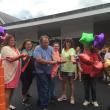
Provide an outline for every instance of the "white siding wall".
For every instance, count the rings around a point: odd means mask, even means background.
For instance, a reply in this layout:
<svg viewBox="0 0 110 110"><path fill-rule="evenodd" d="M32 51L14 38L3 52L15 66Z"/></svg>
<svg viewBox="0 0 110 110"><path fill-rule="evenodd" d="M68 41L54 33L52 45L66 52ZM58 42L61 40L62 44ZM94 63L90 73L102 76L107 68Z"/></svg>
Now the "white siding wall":
<svg viewBox="0 0 110 110"><path fill-rule="evenodd" d="M87 33L92 32L93 32L93 23L83 23L85 22L82 23L78 24L80 23L68 24L64 24L61 28L61 37L73 37L71 38L76 37L80 37L83 31L84 32L89 32Z"/></svg>
<svg viewBox="0 0 110 110"><path fill-rule="evenodd" d="M27 29L22 29L18 30L20 29L13 30L9 30L9 33L11 33L15 34L16 38L17 46L20 47L24 41L26 39L30 39L34 41L37 41L38 35L37 29L35 28L25 28Z"/></svg>

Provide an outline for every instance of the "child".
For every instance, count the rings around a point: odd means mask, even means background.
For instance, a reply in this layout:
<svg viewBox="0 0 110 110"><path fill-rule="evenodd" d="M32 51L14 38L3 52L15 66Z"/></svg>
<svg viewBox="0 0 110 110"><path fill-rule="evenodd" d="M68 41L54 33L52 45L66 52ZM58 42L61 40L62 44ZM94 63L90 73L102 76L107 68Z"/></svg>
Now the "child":
<svg viewBox="0 0 110 110"><path fill-rule="evenodd" d="M92 100L92 104L95 106L93 107L98 107L99 105L97 101L96 94L96 77L94 76L95 77L91 77L90 73L92 73L94 71L93 68L92 64L88 65L90 64L87 64L80 62L80 65L82 69L82 76L84 87L85 96L85 100L83 104L85 106L89 105L90 103L90 94L91 92ZM91 48L88 48L84 49L84 52L82 52L86 54L90 57L91 61L99 61L99 58L94 48L92 46Z"/></svg>
<svg viewBox="0 0 110 110"><path fill-rule="evenodd" d="M50 96L51 101L52 101L56 100L55 87L55 82L58 70L58 69L60 65L59 63L58 63L54 65L53 66L51 73L51 83ZM60 48L59 43L55 42L53 45L53 60L58 61L56 62L60 62L61 60L60 53L59 55L59 50Z"/></svg>

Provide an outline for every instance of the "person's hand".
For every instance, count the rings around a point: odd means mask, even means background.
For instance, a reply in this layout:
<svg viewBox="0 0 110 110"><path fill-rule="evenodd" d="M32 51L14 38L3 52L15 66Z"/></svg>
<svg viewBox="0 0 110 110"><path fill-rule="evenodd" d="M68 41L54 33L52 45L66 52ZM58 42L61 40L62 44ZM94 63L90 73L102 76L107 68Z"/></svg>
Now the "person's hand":
<svg viewBox="0 0 110 110"><path fill-rule="evenodd" d="M21 54L22 59L24 57L28 57L28 54L24 53Z"/></svg>
<svg viewBox="0 0 110 110"><path fill-rule="evenodd" d="M66 63L68 61L64 60L66 61L62 61L62 63Z"/></svg>
<svg viewBox="0 0 110 110"><path fill-rule="evenodd" d="M76 60L71 61L74 63L72 64L76 64L77 63Z"/></svg>
<svg viewBox="0 0 110 110"><path fill-rule="evenodd" d="M9 57L7 57L4 59L8 61L11 62L12 62L13 58Z"/></svg>
<svg viewBox="0 0 110 110"><path fill-rule="evenodd" d="M53 65L57 63L57 61L49 61L49 64Z"/></svg>
<svg viewBox="0 0 110 110"><path fill-rule="evenodd" d="M66 61L57 61L58 64L66 63Z"/></svg>

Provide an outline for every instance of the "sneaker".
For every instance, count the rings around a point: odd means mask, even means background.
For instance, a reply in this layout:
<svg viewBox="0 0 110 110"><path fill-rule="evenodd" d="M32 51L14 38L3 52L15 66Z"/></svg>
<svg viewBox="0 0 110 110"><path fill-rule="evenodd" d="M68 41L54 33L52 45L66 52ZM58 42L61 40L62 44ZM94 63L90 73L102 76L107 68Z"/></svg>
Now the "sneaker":
<svg viewBox="0 0 110 110"><path fill-rule="evenodd" d="M107 76L107 81L110 81L110 77Z"/></svg>
<svg viewBox="0 0 110 110"><path fill-rule="evenodd" d="M93 101L95 102L92 102L93 106L95 107L99 107L99 105L97 101Z"/></svg>
<svg viewBox="0 0 110 110"><path fill-rule="evenodd" d="M74 98L72 96L70 99L70 104L75 104Z"/></svg>
<svg viewBox="0 0 110 110"><path fill-rule="evenodd" d="M15 110L17 108L15 106L11 105L9 106L10 110Z"/></svg>
<svg viewBox="0 0 110 110"><path fill-rule="evenodd" d="M83 106L86 106L90 104L90 102L88 101L84 101L83 104Z"/></svg>
<svg viewBox="0 0 110 110"><path fill-rule="evenodd" d="M68 96L64 95L57 99L59 102L62 101L68 100L67 99L67 97Z"/></svg>

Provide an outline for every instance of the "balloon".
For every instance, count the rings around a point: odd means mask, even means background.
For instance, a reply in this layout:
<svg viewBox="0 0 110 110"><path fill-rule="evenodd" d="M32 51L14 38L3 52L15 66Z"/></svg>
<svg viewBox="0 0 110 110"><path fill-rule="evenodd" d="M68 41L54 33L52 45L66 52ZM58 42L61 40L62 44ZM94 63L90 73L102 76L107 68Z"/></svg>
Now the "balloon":
<svg viewBox="0 0 110 110"><path fill-rule="evenodd" d="M94 40L93 44L95 48L102 49L103 48L105 44L105 40L104 33L102 33L100 34L95 36L95 40Z"/></svg>
<svg viewBox="0 0 110 110"><path fill-rule="evenodd" d="M104 67L103 63L100 61L98 61L94 63L93 66L93 70L90 74L91 77L98 77L99 76L101 72Z"/></svg>
<svg viewBox="0 0 110 110"><path fill-rule="evenodd" d="M6 38L6 29L4 27L0 26L0 44L3 43Z"/></svg>
<svg viewBox="0 0 110 110"><path fill-rule="evenodd" d="M87 54L82 53L82 54L79 55L79 60L83 63L87 64L91 64L92 62L90 58Z"/></svg>
<svg viewBox="0 0 110 110"><path fill-rule="evenodd" d="M104 39L104 33L100 33L102 34L96 35L96 38L98 42L102 42Z"/></svg>
<svg viewBox="0 0 110 110"><path fill-rule="evenodd" d="M99 70L99 71L103 69L103 63L100 61L98 61L94 63L93 66L95 70Z"/></svg>
<svg viewBox="0 0 110 110"><path fill-rule="evenodd" d="M5 34L6 30L4 27L0 26L0 36L3 36Z"/></svg>
<svg viewBox="0 0 110 110"><path fill-rule="evenodd" d="M83 44L89 44L93 42L94 40L94 38L93 33L85 33L83 32L81 37L79 41Z"/></svg>

